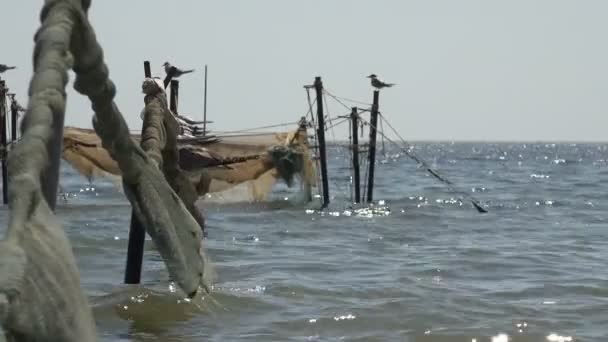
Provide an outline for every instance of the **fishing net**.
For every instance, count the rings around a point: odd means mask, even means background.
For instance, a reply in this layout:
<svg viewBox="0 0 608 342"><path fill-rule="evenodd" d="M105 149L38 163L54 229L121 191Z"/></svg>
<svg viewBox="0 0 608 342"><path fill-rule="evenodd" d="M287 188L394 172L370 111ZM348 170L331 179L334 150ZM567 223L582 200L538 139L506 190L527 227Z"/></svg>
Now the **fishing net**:
<svg viewBox="0 0 608 342"><path fill-rule="evenodd" d="M190 180L196 185L199 196L214 200L231 201L265 201L278 180L282 180L291 187L296 177L300 182L302 192L310 191L316 177L310 157L309 148L305 129L300 128L294 132L269 133L214 136L201 139L178 139L179 159L180 167L185 170ZM101 145L101 141L93 130L73 127L64 128L62 158L81 174L91 180L98 177L121 176L120 169L107 151ZM131 134L132 141L139 142L140 136L136 134Z"/></svg>

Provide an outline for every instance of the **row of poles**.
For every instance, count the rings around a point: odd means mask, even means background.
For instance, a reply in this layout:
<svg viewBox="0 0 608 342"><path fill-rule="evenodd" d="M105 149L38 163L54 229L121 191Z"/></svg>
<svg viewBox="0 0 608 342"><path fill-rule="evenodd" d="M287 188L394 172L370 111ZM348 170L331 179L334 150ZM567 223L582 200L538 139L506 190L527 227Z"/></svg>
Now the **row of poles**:
<svg viewBox="0 0 608 342"><path fill-rule="evenodd" d="M315 79L314 87L316 91L317 113L317 117L318 123L316 132L316 136L318 140L319 157L321 165L321 174L323 191L322 204L322 208L326 208L330 201L328 185L327 162L325 139L325 127L323 109L323 87L320 76ZM379 90L375 90L373 94L373 103L370 111L368 155L368 168L367 195L365 199L366 203L373 203L373 197L375 170L376 148L377 141L379 112ZM358 139L358 133L359 119L365 124L364 120L360 119L357 107L352 107L350 116L352 131L351 143L353 176L354 194L353 203L361 203L363 200L360 188L361 181L360 176L360 145ZM474 197L463 191L459 191L452 183L430 167L427 162L421 159L404 147L399 148L410 158L414 160L428 172L432 176L450 188L450 190L460 194L469 201L479 213L487 213L487 211ZM407 142L391 127L406 147ZM384 141L386 137L382 131L380 131ZM307 89L312 86L306 86Z"/></svg>
<svg viewBox="0 0 608 342"><path fill-rule="evenodd" d="M9 120L8 116L6 98L9 94L9 90L6 86L6 82L0 79L0 155L1 165L2 187L2 198L3 204L8 204L8 179L7 156L9 148L8 133ZM11 140L10 145L13 145L17 141L18 135L17 133L19 108L13 94L11 97L11 106L10 110L11 116Z"/></svg>
<svg viewBox="0 0 608 342"><path fill-rule="evenodd" d="M143 259L145 236L145 229L133 211L131 217L124 283L129 284L140 284ZM321 77L315 77L314 87L316 92L317 118L316 134L317 134L322 183L322 208L326 208L330 202L326 143L325 136L325 120L323 102L323 85ZM0 154L2 174L3 195L3 203L8 204L8 177L6 156L9 147L7 131L8 127L8 119L6 101L8 90L4 81L0 80ZM367 196L366 201L370 204L373 200L374 176L375 165L378 110L379 91L375 90L373 96L373 102L371 112L369 139ZM354 203L361 203L361 188L358 133L359 120L357 108L353 107L350 115L353 139L352 144L352 153L354 193ZM169 107L173 113L178 114L179 81L171 79L173 75L168 74L164 81L165 88L170 84L170 94ZM15 101L12 101L11 108L12 133L11 138L11 144L17 140L17 130L18 108ZM151 77L150 61L144 61L144 77ZM206 122L206 95L205 98L205 117L203 122ZM207 77L205 71L205 94ZM202 129L206 132L206 126Z"/></svg>
<svg viewBox="0 0 608 342"><path fill-rule="evenodd" d="M321 77L316 77L313 85L316 93L317 115L317 121L316 134L318 142L318 157L320 161L322 186L322 208L326 208L330 202L328 173L327 162L327 153L325 137L325 120L323 104L323 85ZM375 90L373 94L373 101L370 113L369 145L368 156L368 174L366 203L373 203L373 198L376 151L377 131L377 127L379 111L379 91ZM350 116L352 131L352 143L351 141L354 194L354 203L362 203L361 190L360 163L359 157L360 151L359 146L358 135L359 119L357 107L353 107Z"/></svg>

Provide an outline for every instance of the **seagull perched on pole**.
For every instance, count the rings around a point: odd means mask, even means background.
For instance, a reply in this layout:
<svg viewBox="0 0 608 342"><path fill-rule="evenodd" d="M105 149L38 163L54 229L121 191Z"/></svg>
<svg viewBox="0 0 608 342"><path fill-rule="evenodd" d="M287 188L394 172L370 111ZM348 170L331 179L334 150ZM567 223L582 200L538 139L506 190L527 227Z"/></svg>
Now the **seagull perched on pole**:
<svg viewBox="0 0 608 342"><path fill-rule="evenodd" d="M380 80L375 74L372 74L366 77L371 79L371 85L374 87L378 89L381 89L387 87L391 87L396 84L392 83L386 83Z"/></svg>
<svg viewBox="0 0 608 342"><path fill-rule="evenodd" d="M8 70L16 69L16 67L14 66L9 66L2 64L0 64L0 73L3 73Z"/></svg>
<svg viewBox="0 0 608 342"><path fill-rule="evenodd" d="M171 71L173 74L173 78L177 78L183 75L183 74L190 73L194 71L194 69L187 70L183 70L171 65L169 62L165 62L163 65L165 69L166 74L169 75Z"/></svg>

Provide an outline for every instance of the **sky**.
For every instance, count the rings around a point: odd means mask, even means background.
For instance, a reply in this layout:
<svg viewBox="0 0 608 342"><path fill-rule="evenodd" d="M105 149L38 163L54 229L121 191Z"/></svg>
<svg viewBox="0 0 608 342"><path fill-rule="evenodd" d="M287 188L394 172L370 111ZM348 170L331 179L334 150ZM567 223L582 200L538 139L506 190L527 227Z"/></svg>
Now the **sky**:
<svg viewBox="0 0 608 342"><path fill-rule="evenodd" d="M89 15L104 52L111 78L118 87L116 101L132 130L141 129L143 60L151 61L153 76L165 77L162 65L166 60L184 69L195 68L195 72L180 78L179 112L200 120L203 114L204 66L208 65L208 116L213 131L228 131L297 121L308 110L304 87L320 75L327 90L336 95L371 103L372 89L366 76L374 72L385 81L397 83L395 87L380 91L380 111L406 140L484 141L608 141L608 47L606 43L608 0L520 0L499 1L491 0L334 0L330 1L240 0L209 1L205 0L94 0ZM42 1L12 1L10 11L1 12L0 29L4 32L0 63L18 66L18 70L1 75L23 105L27 104L27 90L32 74L33 36L38 27ZM74 91L71 72L65 125L91 128L92 111L87 99ZM346 115L348 110L335 102L328 101L330 116ZM347 137L346 126L334 131L339 138Z"/></svg>

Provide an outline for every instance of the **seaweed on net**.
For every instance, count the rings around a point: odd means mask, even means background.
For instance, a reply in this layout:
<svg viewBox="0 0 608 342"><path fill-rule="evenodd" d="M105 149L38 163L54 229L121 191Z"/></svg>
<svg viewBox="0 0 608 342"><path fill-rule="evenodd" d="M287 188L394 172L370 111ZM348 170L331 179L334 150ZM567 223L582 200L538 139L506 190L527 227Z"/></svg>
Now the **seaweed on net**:
<svg viewBox="0 0 608 342"><path fill-rule="evenodd" d="M288 186L292 186L295 175L301 173L304 165L304 157L302 153L288 146L283 146L279 145L271 148L268 152L272 159L274 165L280 177L286 182Z"/></svg>

